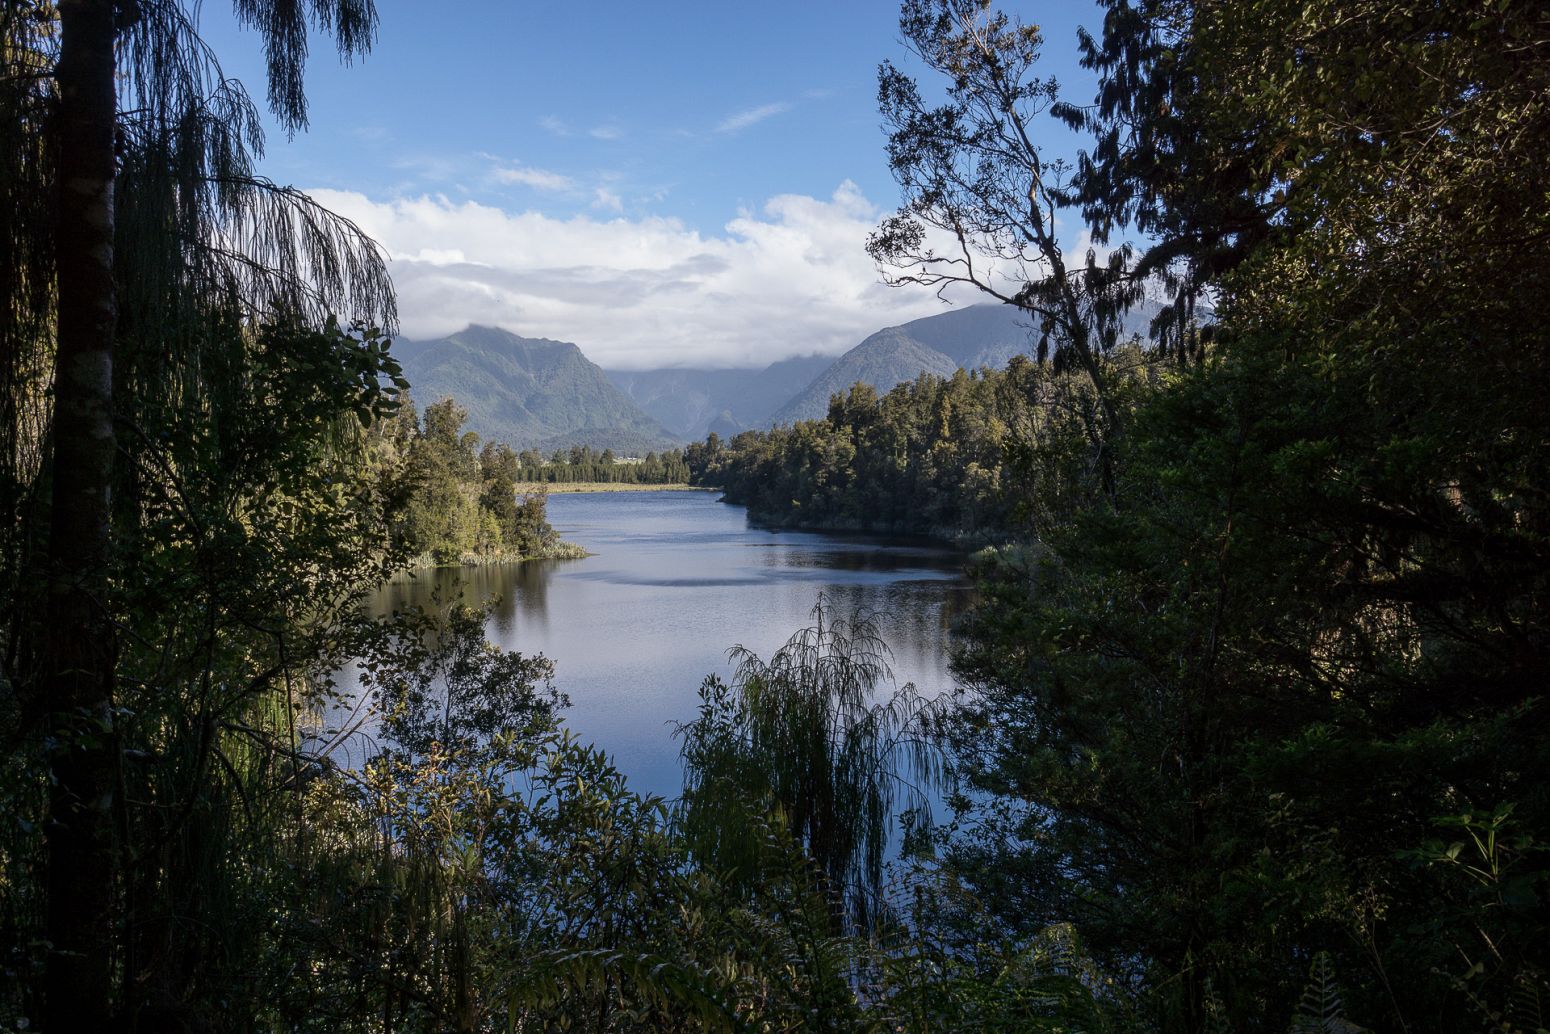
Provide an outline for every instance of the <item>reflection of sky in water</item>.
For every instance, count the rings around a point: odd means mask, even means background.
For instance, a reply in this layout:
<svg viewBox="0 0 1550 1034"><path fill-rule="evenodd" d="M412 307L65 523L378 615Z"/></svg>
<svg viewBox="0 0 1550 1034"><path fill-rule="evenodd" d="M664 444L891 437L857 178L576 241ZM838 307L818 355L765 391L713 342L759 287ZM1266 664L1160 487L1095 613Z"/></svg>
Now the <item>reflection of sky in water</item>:
<svg viewBox="0 0 1550 1034"><path fill-rule="evenodd" d="M766 657L809 621L811 608L821 591L847 616L863 611L876 613L899 683L912 682L932 696L948 687L947 629L969 598L957 553L927 544L749 528L742 508L722 504L706 493L555 494L549 498L549 518L565 538L597 554L586 559L422 572L386 585L371 602L381 612L429 600L433 590L482 600L499 596L487 634L502 648L546 655L556 662L556 685L573 702L565 721L583 738L608 749L636 789L675 796L681 786L672 724L694 717L699 684L712 672L728 677L727 648L741 644Z"/></svg>

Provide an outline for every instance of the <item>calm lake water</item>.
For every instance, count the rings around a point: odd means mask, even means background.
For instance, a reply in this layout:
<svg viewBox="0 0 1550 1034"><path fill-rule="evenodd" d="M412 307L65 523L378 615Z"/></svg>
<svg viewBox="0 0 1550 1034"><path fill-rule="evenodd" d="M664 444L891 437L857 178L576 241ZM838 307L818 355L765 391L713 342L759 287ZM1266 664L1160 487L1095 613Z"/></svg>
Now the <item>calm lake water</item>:
<svg viewBox="0 0 1550 1034"><path fill-rule="evenodd" d="M701 681L712 672L728 678L727 649L742 644L765 658L811 620L810 612L821 592L847 617L863 610L877 615L899 685L909 681L931 696L951 686L947 663L949 626L969 599L960 553L926 544L873 537L765 530L749 526L744 508L719 502L713 492L661 492L550 495L548 517L564 538L596 554L584 559L418 572L390 581L370 604L380 611L426 602L438 587L444 599L458 582L466 598L500 598L486 632L491 641L506 649L547 656L556 663L555 686L571 698L565 721L582 738L607 750L635 789L675 797L682 787L673 724L694 718Z"/></svg>

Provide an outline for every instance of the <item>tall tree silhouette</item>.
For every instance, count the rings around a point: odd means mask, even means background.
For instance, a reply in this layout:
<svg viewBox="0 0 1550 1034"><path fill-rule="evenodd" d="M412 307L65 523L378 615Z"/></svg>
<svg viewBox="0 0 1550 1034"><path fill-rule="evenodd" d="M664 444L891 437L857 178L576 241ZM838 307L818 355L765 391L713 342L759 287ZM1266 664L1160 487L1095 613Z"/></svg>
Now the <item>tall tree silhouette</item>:
<svg viewBox="0 0 1550 1034"><path fill-rule="evenodd" d="M52 415L45 431L30 423L27 406L10 408L9 502L22 506L17 458L30 445L39 453L38 482L48 486L46 578L26 710L50 732L51 816L48 827L46 1025L51 1030L102 1030L111 1015L116 860L113 827L118 752L114 732L115 633L108 601L113 571L115 458L123 451L122 433L148 406L186 406L219 370L207 362L225 334L248 318L317 317L336 310L391 323L393 299L379 252L355 227L253 174L251 162L264 146L257 113L239 84L226 80L181 4L170 1L63 0L59 5L53 119L22 119L22 101L49 97L46 85L7 99L11 155L54 152L57 213L52 247L29 247L29 259L6 269L5 307L13 317L5 359L10 387L52 365ZM259 32L267 55L269 104L288 133L307 124L302 75L310 28L332 36L345 60L367 50L376 26L372 0L236 0L238 20ZM13 4L5 25L8 61L25 53L46 80L53 36L35 28L53 17L46 7Z"/></svg>
<svg viewBox="0 0 1550 1034"><path fill-rule="evenodd" d="M868 247L891 283L944 287L965 283L1028 312L1040 329L1039 357L1083 370L1091 379L1104 415L1104 426L1093 441L1103 458L1103 436L1118 434L1118 415L1102 356L1118 342L1124 311L1140 297L1140 282L1131 274L1132 249L1122 243L1101 257L1093 248L1073 259L1056 222L1073 204L1067 164L1048 155L1037 142L1040 124L1050 117L1058 96L1056 80L1036 74L1044 40L1037 26L1022 24L992 8L991 0L906 0L900 15L901 36L922 63L948 81L946 103L933 106L923 97L917 82L888 61L879 69L879 101L889 136L888 161L902 192L901 208L872 234Z"/></svg>
<svg viewBox="0 0 1550 1034"><path fill-rule="evenodd" d="M52 483L48 555L49 574L40 686L58 744L53 755L49 834L46 994L49 1030L103 1030L109 1017L112 874L111 812L113 801L112 693L114 634L107 612L110 498L114 448L112 401L114 323L114 4L109 0L77 0L60 4L59 110L58 325L55 364Z"/></svg>

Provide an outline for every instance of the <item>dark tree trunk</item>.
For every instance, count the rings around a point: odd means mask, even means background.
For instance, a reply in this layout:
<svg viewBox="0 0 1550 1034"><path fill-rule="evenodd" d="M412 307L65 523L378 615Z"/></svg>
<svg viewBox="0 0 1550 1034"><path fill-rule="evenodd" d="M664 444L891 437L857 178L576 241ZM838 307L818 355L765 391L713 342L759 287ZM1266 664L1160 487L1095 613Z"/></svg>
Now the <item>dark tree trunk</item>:
<svg viewBox="0 0 1550 1034"><path fill-rule="evenodd" d="M111 1004L114 884L113 819L116 755L111 709L115 647L107 607L110 490L115 447L112 411L113 349L115 306L113 274L114 217L115 29L113 0L61 0L58 137L59 213L56 242L58 310L48 582L39 688L53 734L51 815L47 831L48 899L44 1029L51 1032L103 1030L108 1024Z"/></svg>

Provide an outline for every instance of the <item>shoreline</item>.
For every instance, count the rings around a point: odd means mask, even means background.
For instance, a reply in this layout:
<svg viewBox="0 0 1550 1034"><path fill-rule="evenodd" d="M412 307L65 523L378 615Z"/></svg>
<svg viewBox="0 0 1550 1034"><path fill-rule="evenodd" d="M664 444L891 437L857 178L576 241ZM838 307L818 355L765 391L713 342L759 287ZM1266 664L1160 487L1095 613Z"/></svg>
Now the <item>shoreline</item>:
<svg viewBox="0 0 1550 1034"><path fill-rule="evenodd" d="M924 529L907 525L880 525L857 521L802 521L794 518L789 513L777 516L757 514L748 510L749 521L754 526L773 531L792 531L912 540L969 553L973 553L988 547L997 547L1017 543L1008 533L983 530L967 532L944 528Z"/></svg>
<svg viewBox="0 0 1550 1034"><path fill-rule="evenodd" d="M576 482L560 483L538 482L518 482L515 486L517 493L528 493L546 488L549 494L568 494L659 491L692 492L719 491L718 489L680 483L674 484L650 484L603 482Z"/></svg>
<svg viewBox="0 0 1550 1034"><path fill-rule="evenodd" d="M547 560L584 559L596 555L583 547L562 541L538 553L524 554L507 551L479 554L466 554L456 562L438 563L429 552L414 557L394 575L425 570L469 568Z"/></svg>

